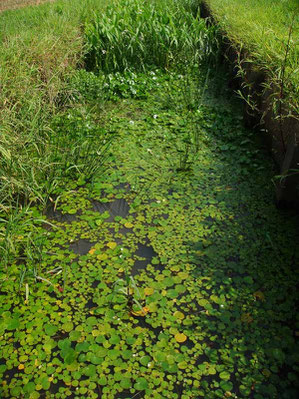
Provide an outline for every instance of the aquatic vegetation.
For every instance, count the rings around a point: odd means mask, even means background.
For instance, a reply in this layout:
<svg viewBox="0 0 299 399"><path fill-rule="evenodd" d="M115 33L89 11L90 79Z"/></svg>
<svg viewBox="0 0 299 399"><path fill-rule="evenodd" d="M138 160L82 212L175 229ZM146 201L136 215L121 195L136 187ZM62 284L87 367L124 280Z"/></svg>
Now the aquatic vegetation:
<svg viewBox="0 0 299 399"><path fill-rule="evenodd" d="M176 73L154 80L155 86L142 100L129 97L112 103L102 115L102 123L107 131L118 130L118 139L112 143L107 172L97 175L93 181L77 188L71 181L47 220L55 227L46 231L41 268L42 274L52 285L37 281L30 289L29 303L25 304L26 295L16 296L19 277L10 267L9 280L2 280L1 293L8 300L2 305L1 335L6 339L1 341L2 365L0 370L4 383L1 389L2 397L50 397L87 396L91 398L132 397L136 395L146 398L213 398L218 397L295 398L297 390L295 383L297 349L295 345L296 317L294 305L296 293L294 264L299 261L296 246L296 226L277 211L271 201L272 189L267 171L271 162L258 148L258 143L250 132L244 130L235 106L222 102L221 112L217 99L202 104L197 157L193 158L188 171L180 171L180 148L184 141L184 131L192 128L193 118L184 118L184 112L190 112L182 99L185 94L178 90ZM129 311L132 288L139 306ZM118 288L129 289L129 296L117 293ZM198 77L189 78L190 83L198 84ZM67 284L61 270L67 270Z"/></svg>
<svg viewBox="0 0 299 399"><path fill-rule="evenodd" d="M278 212L273 203L272 164L254 133L244 129L238 105L211 70L198 65L165 71L155 67L140 71L76 72L67 83L73 98L51 122L52 161L64 166L52 177L58 180L46 206L31 202L22 214L11 215L17 223L7 224L4 216L0 226L0 247L6 263L0 270L1 317L0 322L0 392L2 398L58 398L77 397L100 398L211 399L218 398L291 399L297 397L298 317L296 313L296 287L298 256L296 241L298 237L297 218ZM105 148L104 158L96 158L103 144Z"/></svg>
<svg viewBox="0 0 299 399"><path fill-rule="evenodd" d="M112 301L116 294L122 294L125 298L126 307L132 315L137 315L146 316L146 309L144 309L138 299L140 299L141 295L139 290L133 277L134 276L130 276L125 270L123 279L117 279L114 284L112 296ZM138 309L134 310L134 305L136 309L136 304Z"/></svg>

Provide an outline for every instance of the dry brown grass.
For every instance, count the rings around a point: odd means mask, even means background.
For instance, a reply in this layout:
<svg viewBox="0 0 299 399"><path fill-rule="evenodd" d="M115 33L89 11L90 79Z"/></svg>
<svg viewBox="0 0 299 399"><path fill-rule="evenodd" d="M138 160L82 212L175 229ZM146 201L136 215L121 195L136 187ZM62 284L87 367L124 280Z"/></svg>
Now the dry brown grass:
<svg viewBox="0 0 299 399"><path fill-rule="evenodd" d="M47 2L51 2L56 0L0 0L0 12L10 9L13 9L22 7L30 5L38 5Z"/></svg>

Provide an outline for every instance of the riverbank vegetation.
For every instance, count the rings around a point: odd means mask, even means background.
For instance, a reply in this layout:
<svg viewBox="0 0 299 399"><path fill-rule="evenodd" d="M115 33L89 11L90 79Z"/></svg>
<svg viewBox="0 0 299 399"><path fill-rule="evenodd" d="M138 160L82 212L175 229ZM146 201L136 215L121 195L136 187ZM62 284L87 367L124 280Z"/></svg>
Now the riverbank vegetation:
<svg viewBox="0 0 299 399"><path fill-rule="evenodd" d="M283 100L285 108L291 113L293 117L298 117L299 111L299 75L298 71L299 65L299 51L298 47L299 33L299 4L297 0L253 0L242 2L235 0L204 0L210 9L213 16L227 37L240 54L240 66L242 71L242 64L251 63L254 69L266 74L268 80L265 84L265 89L271 88L274 102L281 101L280 93L283 84ZM277 94L278 100L274 100Z"/></svg>

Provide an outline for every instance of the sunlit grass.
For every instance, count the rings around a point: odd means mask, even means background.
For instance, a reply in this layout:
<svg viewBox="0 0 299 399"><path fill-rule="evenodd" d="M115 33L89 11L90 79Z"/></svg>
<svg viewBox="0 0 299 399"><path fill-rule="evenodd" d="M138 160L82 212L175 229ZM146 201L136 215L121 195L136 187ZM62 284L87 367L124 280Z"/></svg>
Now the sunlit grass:
<svg viewBox="0 0 299 399"><path fill-rule="evenodd" d="M250 0L246 1L232 0L207 0L206 2L212 11L213 15L224 30L229 39L238 45L243 47L250 53L249 57L262 68L266 69L274 84L279 85L279 81L284 63L286 67L284 77L290 101L295 104L298 112L299 84L299 49L298 45L299 35L299 2L296 0ZM288 52L287 54L288 41L291 32Z"/></svg>
<svg viewBox="0 0 299 399"><path fill-rule="evenodd" d="M102 166L103 153L109 142L104 137L104 133L91 124L92 118L83 106L72 113L76 115L76 125L67 108L76 89L69 89L68 82L79 67L83 66L83 56L85 51L81 24L88 14L99 11L104 6L105 1L90 0L85 2L61 0L33 7L26 7L16 10L4 11L0 16L0 255L2 271L8 268L19 254L15 247L32 247L32 242L26 239L30 236L19 234L24 221L34 230L34 215L28 211L30 204L42 204L44 208L53 195L60 196L54 191L60 188L65 189L65 179L90 178L92 174ZM12 6L14 2L5 2L8 6Z"/></svg>
<svg viewBox="0 0 299 399"><path fill-rule="evenodd" d="M144 70L151 68L169 69L175 65L182 69L189 64L199 63L214 51L215 36L213 27L207 28L202 20L195 14L191 2L168 1L162 0L155 2L142 2L138 0L121 0L114 2L106 9L105 13L96 15L85 27L87 45L88 49L87 64L89 68L110 73L114 71L135 70Z"/></svg>
<svg viewBox="0 0 299 399"><path fill-rule="evenodd" d="M48 189L45 190L45 182L51 174L51 170L56 171L59 167L51 161L51 118L63 105L63 99L67 98L71 93L66 92L66 82L78 67L83 64L84 45L82 35L81 23L86 17L86 13L95 12L103 7L105 1L91 0L85 3L79 0L71 1L62 0L33 7L28 7L2 13L0 20L0 80L1 84L0 97L0 204L6 206L16 199L35 201L47 200Z"/></svg>

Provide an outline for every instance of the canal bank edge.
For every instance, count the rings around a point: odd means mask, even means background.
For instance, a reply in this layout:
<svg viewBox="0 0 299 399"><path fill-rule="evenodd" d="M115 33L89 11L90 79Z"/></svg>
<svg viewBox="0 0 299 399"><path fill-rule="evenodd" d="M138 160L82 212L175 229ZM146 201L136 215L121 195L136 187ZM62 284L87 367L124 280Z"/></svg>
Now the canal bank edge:
<svg viewBox="0 0 299 399"><path fill-rule="evenodd" d="M221 53L222 58L228 67L231 78L230 86L234 91L239 91L244 99L244 108L243 119L246 127L255 129L262 134L266 145L270 152L277 166L278 171L277 176L274 180L277 206L281 208L291 208L295 207L299 209L299 114L289 116L289 109L284 105L279 118L275 117L273 106L273 97L277 91L273 86L265 90L264 82L267 82L267 73L251 62L246 61L248 53L246 49L238 47L238 44L229 39L224 31L224 38ZM200 17L208 19L208 23L218 24L207 2L203 0L200 3ZM254 108L245 100L249 98L254 102ZM240 73L240 62L242 66L242 75ZM275 99L278 100L277 94Z"/></svg>

